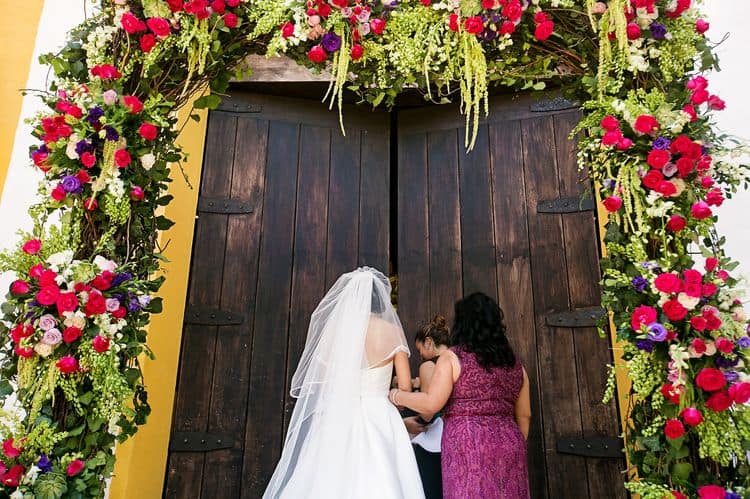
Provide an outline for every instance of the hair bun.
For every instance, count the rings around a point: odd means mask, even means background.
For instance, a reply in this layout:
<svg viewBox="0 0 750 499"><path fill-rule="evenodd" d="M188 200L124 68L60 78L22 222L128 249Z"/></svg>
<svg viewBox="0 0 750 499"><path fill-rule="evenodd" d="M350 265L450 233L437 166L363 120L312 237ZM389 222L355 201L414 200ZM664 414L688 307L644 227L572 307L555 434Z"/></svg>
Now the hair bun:
<svg viewBox="0 0 750 499"><path fill-rule="evenodd" d="M445 317L440 314L438 314L431 320L431 325L435 327L436 328L442 329L446 328L446 321Z"/></svg>

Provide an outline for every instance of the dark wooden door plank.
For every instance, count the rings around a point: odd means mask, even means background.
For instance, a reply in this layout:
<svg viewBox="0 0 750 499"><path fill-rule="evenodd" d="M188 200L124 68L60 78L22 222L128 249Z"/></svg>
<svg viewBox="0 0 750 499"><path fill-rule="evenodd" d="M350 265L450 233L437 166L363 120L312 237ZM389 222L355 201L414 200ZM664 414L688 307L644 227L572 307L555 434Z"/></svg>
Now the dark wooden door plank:
<svg viewBox="0 0 750 499"><path fill-rule="evenodd" d="M361 164L359 246L359 265L373 266L388 276L389 272L390 196L390 145L387 115L378 113L373 116L371 125L361 131Z"/></svg>

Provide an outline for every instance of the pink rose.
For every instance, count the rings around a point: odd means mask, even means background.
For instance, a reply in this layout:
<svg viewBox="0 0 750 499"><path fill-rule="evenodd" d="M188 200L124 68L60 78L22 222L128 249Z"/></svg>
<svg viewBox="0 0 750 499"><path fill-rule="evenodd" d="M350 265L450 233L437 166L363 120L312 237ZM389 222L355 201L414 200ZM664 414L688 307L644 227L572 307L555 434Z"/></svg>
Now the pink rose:
<svg viewBox="0 0 750 499"><path fill-rule="evenodd" d="M706 196L706 203L710 206L720 206L724 203L724 198L722 190L718 188L715 188L708 192Z"/></svg>
<svg viewBox="0 0 750 499"><path fill-rule="evenodd" d="M139 128L138 132L140 136L146 140L150 141L155 140L158 134L158 128L151 123L145 122Z"/></svg>
<svg viewBox="0 0 750 499"><path fill-rule="evenodd" d="M538 24L535 29L534 35L537 40L543 41L549 38L553 34L554 30L554 25L553 21L548 20Z"/></svg>
<svg viewBox="0 0 750 499"><path fill-rule="evenodd" d="M682 288L683 284L682 281L677 274L673 273L662 273L657 276L654 281L654 285L659 291L670 294L679 292Z"/></svg>
<svg viewBox="0 0 750 499"><path fill-rule="evenodd" d="M703 422L703 418L701 412L697 409L693 407L688 407L683 409L681 413L681 417L686 424L692 427L696 426Z"/></svg>
<svg viewBox="0 0 750 499"><path fill-rule="evenodd" d="M682 272L685 282L689 283L700 284L702 281L702 276L700 272L694 269L687 269Z"/></svg>
<svg viewBox="0 0 750 499"><path fill-rule="evenodd" d="M634 331L640 331L641 326L650 324L657 321L657 311L652 307L645 305L641 305L634 310L631 319L631 326Z"/></svg>
<svg viewBox="0 0 750 499"><path fill-rule="evenodd" d="M45 344L55 346L63 341L62 335L57 328L52 328L45 332L42 338L41 342Z"/></svg>
<svg viewBox="0 0 750 499"><path fill-rule="evenodd" d="M693 316L690 320L691 327L696 330L700 332L704 331L706 328L707 322L706 324L706 319L701 316ZM702 340L695 338L693 346L695 347L695 343L696 341L703 345L703 351L697 353L702 353L706 350ZM696 352L698 349L696 347Z"/></svg>
<svg viewBox="0 0 750 499"><path fill-rule="evenodd" d="M716 485L705 485L698 488L698 495L700 499L724 499L726 492L724 488L720 486Z"/></svg>
<svg viewBox="0 0 750 499"><path fill-rule="evenodd" d="M156 39L154 35L147 33L142 36L139 40L139 46L143 52L148 53L153 49L156 44Z"/></svg>
<svg viewBox="0 0 750 499"><path fill-rule="evenodd" d="M352 60L358 60L363 56L364 52L362 45L358 44L353 44L352 48L351 49L351 56Z"/></svg>
<svg viewBox="0 0 750 499"><path fill-rule="evenodd" d="M658 121L652 116L648 115L639 115L634 124L634 129L637 133L642 134L648 134L652 133L660 128Z"/></svg>
<svg viewBox="0 0 750 499"><path fill-rule="evenodd" d="M702 285L702 296L707 297L713 296L718 290L717 286L715 284L711 283L707 283Z"/></svg>
<svg viewBox="0 0 750 499"><path fill-rule="evenodd" d="M726 108L726 104L724 100L715 95L710 95L707 102L709 107L714 110L723 110Z"/></svg>
<svg viewBox="0 0 750 499"><path fill-rule="evenodd" d="M711 392L721 390L726 384L726 380L723 374L719 369L713 368L702 368L699 372L695 379L696 385L702 389Z"/></svg>
<svg viewBox="0 0 750 499"><path fill-rule="evenodd" d="M614 146L618 144L623 138L622 132L619 130L615 130L613 131L609 131L604 134L602 138L602 144L605 146Z"/></svg>
<svg viewBox="0 0 750 499"><path fill-rule="evenodd" d="M708 399L704 405L715 412L721 412L727 410L733 404L733 400L727 391L718 391L720 392L713 393Z"/></svg>
<svg viewBox="0 0 750 499"><path fill-rule="evenodd" d="M718 350L724 353L728 354L732 352L734 348L734 343L730 340L724 337L720 337L715 340L715 344Z"/></svg>
<svg viewBox="0 0 750 499"><path fill-rule="evenodd" d="M74 476L81 472L86 464L80 459L74 459L68 466L65 473L69 476Z"/></svg>
<svg viewBox="0 0 750 499"><path fill-rule="evenodd" d="M73 342L77 340L81 336L82 332L80 328L74 327L66 327L63 332L63 341L68 344Z"/></svg>
<svg viewBox="0 0 750 499"><path fill-rule="evenodd" d="M131 114L136 114L140 113L143 109L143 103L137 97L133 96L122 96L123 105L128 109Z"/></svg>
<svg viewBox="0 0 750 499"><path fill-rule="evenodd" d="M69 355L62 357L57 361L56 366L62 374L70 374L78 371L79 367L78 361L73 357Z"/></svg>
<svg viewBox="0 0 750 499"><path fill-rule="evenodd" d="M370 20L369 25L370 23L371 32L377 35L381 35L386 27L386 23L383 19L379 18L375 18Z"/></svg>
<svg viewBox="0 0 750 499"><path fill-rule="evenodd" d="M138 32L146 30L146 24L135 16L130 12L125 12L121 18L121 27L129 34L134 34Z"/></svg>
<svg viewBox="0 0 750 499"><path fill-rule="evenodd" d="M663 304L662 309L670 321L678 321L683 319L686 317L688 310L676 299L672 299Z"/></svg>
<svg viewBox="0 0 750 499"><path fill-rule="evenodd" d="M647 163L652 167L657 169L661 169L669 162L671 158L671 154L665 150L654 149L650 151L647 157Z"/></svg>
<svg viewBox="0 0 750 499"><path fill-rule="evenodd" d="M480 16L473 16L465 19L464 22L464 28L466 32L471 34L478 35L484 31L484 22Z"/></svg>
<svg viewBox="0 0 750 499"><path fill-rule="evenodd" d="M74 292L67 292L65 293L61 293L59 294L56 302L57 306L58 314L62 316L66 312L70 312L75 311L79 304L77 296Z"/></svg>
<svg viewBox="0 0 750 499"><path fill-rule="evenodd" d="M691 210L691 214L693 218L700 220L708 218L712 215L711 209L707 203L703 201L698 201L692 205Z"/></svg>
<svg viewBox="0 0 750 499"><path fill-rule="evenodd" d="M626 29L627 38L630 40L635 40L641 38L641 30L638 24L632 22L627 24Z"/></svg>
<svg viewBox="0 0 750 499"><path fill-rule="evenodd" d="M698 19L695 24L695 28L696 32L700 34L704 34L710 28L710 24L706 21L703 19Z"/></svg>
<svg viewBox="0 0 750 499"><path fill-rule="evenodd" d="M678 232L685 228L687 223L686 219L679 215L671 215L669 220L666 225L667 230L674 232Z"/></svg>
<svg viewBox="0 0 750 499"><path fill-rule="evenodd" d="M170 23L165 19L156 17L154 18L149 18L146 22L146 24L151 31L159 38L167 38L170 34Z"/></svg>
<svg viewBox="0 0 750 499"><path fill-rule="evenodd" d="M227 12L223 17L224 25L228 28L233 29L237 27L238 23L238 17L235 13Z"/></svg>
<svg viewBox="0 0 750 499"><path fill-rule="evenodd" d="M11 294L16 295L23 295L29 293L30 289L30 286L28 282L19 279L12 282L10 288Z"/></svg>
<svg viewBox="0 0 750 499"><path fill-rule="evenodd" d="M59 288L55 285L48 285L42 287L36 296L37 301L41 304L45 306L50 306L56 303L57 299L59 295Z"/></svg>
<svg viewBox="0 0 750 499"><path fill-rule="evenodd" d="M310 61L316 63L321 63L327 59L327 53L320 45L316 45L311 48L308 52L307 56Z"/></svg>
<svg viewBox="0 0 750 499"><path fill-rule="evenodd" d="M46 331L53 328L57 326L57 321L53 315L49 314L45 314L40 317L38 323L39 328L43 331Z"/></svg>
<svg viewBox="0 0 750 499"><path fill-rule="evenodd" d="M2 446L4 455L9 458L13 459L19 456L22 450L21 446L15 447L13 438L9 438L3 442Z"/></svg>
<svg viewBox="0 0 750 499"><path fill-rule="evenodd" d="M41 241L38 239L32 239L25 242L22 247L23 252L30 255L35 255L40 251L41 247Z"/></svg>
<svg viewBox="0 0 750 499"><path fill-rule="evenodd" d="M115 152L114 159L115 157L115 162L118 168L124 168L128 166L131 161L131 157L129 153L126 149L119 149Z"/></svg>
<svg viewBox="0 0 750 499"><path fill-rule="evenodd" d="M704 267L707 272L711 272L711 271L715 270L718 265L718 259L714 257L707 257L705 261Z"/></svg>
<svg viewBox="0 0 750 499"><path fill-rule="evenodd" d="M722 270L717 271L716 276L723 281L726 281L729 277L729 275L727 271L722 269Z"/></svg>
<svg viewBox="0 0 750 499"><path fill-rule="evenodd" d="M98 335L92 340L92 345L95 351L99 353L105 352L109 349L110 343L110 339L104 336Z"/></svg>
<svg viewBox="0 0 750 499"><path fill-rule="evenodd" d="M603 201L603 205L608 212L615 212L621 208L622 204L622 199L617 196L610 196Z"/></svg>
<svg viewBox="0 0 750 499"><path fill-rule="evenodd" d="M619 120L615 118L615 117L611 115L607 115L601 120L600 125L604 130L609 131L615 131L619 129Z"/></svg>
<svg viewBox="0 0 750 499"><path fill-rule="evenodd" d="M290 38L294 33L294 28L295 30L294 24L288 21L281 26L282 36L285 39Z"/></svg>

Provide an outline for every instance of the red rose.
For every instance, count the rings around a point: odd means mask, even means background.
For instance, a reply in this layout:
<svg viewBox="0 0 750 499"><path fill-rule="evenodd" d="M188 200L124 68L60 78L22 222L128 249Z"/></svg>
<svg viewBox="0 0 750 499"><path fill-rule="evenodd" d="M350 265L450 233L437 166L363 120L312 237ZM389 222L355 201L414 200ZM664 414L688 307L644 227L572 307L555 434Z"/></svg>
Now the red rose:
<svg viewBox="0 0 750 499"><path fill-rule="evenodd" d="M94 76L103 79L117 79L121 77L121 73L113 66L104 64L106 65L97 65L90 69L90 73Z"/></svg>
<svg viewBox="0 0 750 499"><path fill-rule="evenodd" d="M63 341L66 343L71 343L77 340L82 334L82 330L76 327L68 327L63 330Z"/></svg>
<svg viewBox="0 0 750 499"><path fill-rule="evenodd" d="M354 44L351 49L351 56L352 60L359 60L362 56L364 52L362 45L358 44Z"/></svg>
<svg viewBox="0 0 750 499"><path fill-rule="evenodd" d="M19 356L25 358L30 358L34 355L34 351L32 348L26 347L18 347L18 346L14 348L14 352Z"/></svg>
<svg viewBox="0 0 750 499"><path fill-rule="evenodd" d="M682 178L688 176L693 170L695 166L695 161L687 157L682 157L675 162L679 175Z"/></svg>
<svg viewBox="0 0 750 499"><path fill-rule="evenodd" d="M652 323L656 321L657 317L657 311L652 307L645 305L641 305L634 310L631 317L631 327L636 331L640 331L641 325L647 325Z"/></svg>
<svg viewBox="0 0 750 499"><path fill-rule="evenodd" d="M671 439L675 439L680 437L685 434L685 429L681 421L677 419L668 419L664 427L664 432L667 438Z"/></svg>
<svg viewBox="0 0 750 499"><path fill-rule="evenodd" d="M211 8L215 13L219 14L223 14L225 10L226 6L224 0L212 0L210 4Z"/></svg>
<svg viewBox="0 0 750 499"><path fill-rule="evenodd" d="M227 0L227 4L228 6L233 8L238 6L240 4L241 0Z"/></svg>
<svg viewBox="0 0 750 499"><path fill-rule="evenodd" d="M664 180L664 176L660 171L655 169L650 169L642 179L644 186L650 189L654 189Z"/></svg>
<svg viewBox="0 0 750 499"><path fill-rule="evenodd" d="M127 310L125 307L121 306L110 314L114 317L118 319L123 319L127 314Z"/></svg>
<svg viewBox="0 0 750 499"><path fill-rule="evenodd" d="M674 293L678 293L682 288L683 284L681 280L677 274L673 273L662 273L657 276L654 281L654 284L657 289L662 292L671 294Z"/></svg>
<svg viewBox="0 0 750 499"><path fill-rule="evenodd" d="M709 97L708 91L704 89L698 89L691 94L690 99L691 103L695 105L700 105L708 101Z"/></svg>
<svg viewBox="0 0 750 499"><path fill-rule="evenodd" d="M501 25L499 31L501 35L510 35L515 32L516 26L513 22L509 21L504 21Z"/></svg>
<svg viewBox="0 0 750 499"><path fill-rule="evenodd" d="M647 115L639 115L634 124L634 129L637 133L642 134L649 134L659 129L660 126L658 122L653 116Z"/></svg>
<svg viewBox="0 0 750 499"><path fill-rule="evenodd" d="M653 149L648 155L647 159L647 163L652 167L657 169L661 169L668 163L671 158L670 152L663 150Z"/></svg>
<svg viewBox="0 0 750 499"><path fill-rule="evenodd" d="M58 184L52 191L50 195L55 200L59 202L63 201L66 198L67 194L62 185Z"/></svg>
<svg viewBox="0 0 750 499"><path fill-rule="evenodd" d="M68 466L66 470L66 474L71 477L76 475L82 471L85 465L83 461L79 459L74 459Z"/></svg>
<svg viewBox="0 0 750 499"><path fill-rule="evenodd" d="M287 21L281 26L282 36L282 37L286 39L294 35L294 24L292 23Z"/></svg>
<svg viewBox="0 0 750 499"><path fill-rule="evenodd" d="M182 10L183 8L183 0L165 0L169 7L172 12L178 12Z"/></svg>
<svg viewBox="0 0 750 499"><path fill-rule="evenodd" d="M703 316L706 321L706 329L710 331L714 331L719 329L722 325L722 321L715 314L711 313L706 313L704 312Z"/></svg>
<svg viewBox="0 0 750 499"><path fill-rule="evenodd" d="M375 18L370 20L370 26L372 33L377 35L381 35L386 27L386 23L383 19L379 18Z"/></svg>
<svg viewBox="0 0 750 499"><path fill-rule="evenodd" d="M695 298L701 298L703 289L701 284L691 283L686 283L685 288L685 292L687 296Z"/></svg>
<svg viewBox="0 0 750 499"><path fill-rule="evenodd" d="M128 166L131 161L131 157L129 153L126 149L118 149L115 153L115 161L116 165L120 168L124 168Z"/></svg>
<svg viewBox="0 0 750 499"><path fill-rule="evenodd" d="M38 239L32 239L25 242L22 247L23 252L30 255L35 255L40 251L41 247L41 241Z"/></svg>
<svg viewBox="0 0 750 499"><path fill-rule="evenodd" d="M146 33L139 40L139 44L142 51L147 53L151 51L156 44L156 38L151 34Z"/></svg>
<svg viewBox="0 0 750 499"><path fill-rule="evenodd" d="M615 131L619 129L619 121L615 117L611 115L607 115L601 120L600 125L604 130L611 131Z"/></svg>
<svg viewBox="0 0 750 499"><path fill-rule="evenodd" d="M667 383L660 388L661 394L668 400L673 404L678 405L680 402L680 398L682 393L684 389L682 386L677 386Z"/></svg>
<svg viewBox="0 0 750 499"><path fill-rule="evenodd" d="M702 283L702 278L703 278L702 274L698 271L694 269L687 269L682 272L685 282L690 283L698 284Z"/></svg>
<svg viewBox="0 0 750 499"><path fill-rule="evenodd" d="M665 197L668 197L676 194L677 190L676 186L670 181L665 180L662 181L656 186L655 191Z"/></svg>
<svg viewBox="0 0 750 499"><path fill-rule="evenodd" d="M30 277L36 279L40 279L44 272L44 268L42 264L36 264L30 268L28 273Z"/></svg>
<svg viewBox="0 0 750 499"><path fill-rule="evenodd" d="M170 24L168 20L161 18L155 17L153 18L149 18L146 22L148 27L157 37L162 38L167 38L170 34Z"/></svg>
<svg viewBox="0 0 750 499"><path fill-rule="evenodd" d="M722 389L726 384L726 380L723 374L719 369L713 368L702 368L699 372L695 379L696 385L706 391L712 392Z"/></svg>
<svg viewBox="0 0 750 499"><path fill-rule="evenodd" d="M2 446L4 455L9 458L13 459L19 456L22 450L21 446L15 447L13 438L9 438L3 442Z"/></svg>
<svg viewBox="0 0 750 499"><path fill-rule="evenodd" d="M124 30L129 34L134 34L138 32L146 30L146 24L135 16L130 12L125 12L121 18L121 25Z"/></svg>
<svg viewBox="0 0 750 499"><path fill-rule="evenodd" d="M484 24L482 18L479 16L473 16L465 19L464 22L464 28L467 33L474 34L476 35L482 33L484 29Z"/></svg>
<svg viewBox="0 0 750 499"><path fill-rule="evenodd" d="M105 291L111 287L111 283L114 277L113 273L109 271L104 271L99 275L98 275L92 280L90 284L95 288L101 291Z"/></svg>
<svg viewBox="0 0 750 499"><path fill-rule="evenodd" d="M318 15L322 17L328 17L331 13L331 9L330 5L326 3L323 3L318 6L317 11Z"/></svg>
<svg viewBox="0 0 750 499"><path fill-rule="evenodd" d="M750 400L750 383L744 382L733 384L729 389L728 393L732 398L735 403L739 404L743 404Z"/></svg>
<svg viewBox="0 0 750 499"><path fill-rule="evenodd" d="M674 232L678 232L685 228L687 223L686 219L679 215L671 215L669 220L666 225L667 230Z"/></svg>
<svg viewBox="0 0 750 499"><path fill-rule="evenodd" d="M95 211L98 207L98 202L93 198L89 198L84 201L84 208L88 211Z"/></svg>
<svg viewBox="0 0 750 499"><path fill-rule="evenodd" d="M689 311L676 299L671 299L662 305L662 309L670 321L678 321L684 319Z"/></svg>
<svg viewBox="0 0 750 499"><path fill-rule="evenodd" d="M223 19L224 25L228 28L233 29L237 27L238 23L238 17L234 13L228 12L224 14Z"/></svg>
<svg viewBox="0 0 750 499"><path fill-rule="evenodd" d="M427 6L431 5L431 0L420 0L420 4L424 6Z"/></svg>
<svg viewBox="0 0 750 499"><path fill-rule="evenodd" d="M700 34L704 34L710 28L710 24L706 21L703 19L697 19L695 24L695 28L696 32Z"/></svg>
<svg viewBox="0 0 750 499"><path fill-rule="evenodd" d="M609 212L615 212L621 208L622 204L622 199L617 196L611 196L606 198L603 202L605 209Z"/></svg>
<svg viewBox="0 0 750 499"><path fill-rule="evenodd" d="M602 137L602 144L605 146L614 146L618 144L623 138L622 132L619 130L612 131L607 131Z"/></svg>
<svg viewBox="0 0 750 499"><path fill-rule="evenodd" d="M158 134L158 129L152 123L144 122L139 128L138 132L140 136L146 140L150 141L155 140ZM130 162L131 161L127 161L126 165Z"/></svg>
<svg viewBox="0 0 750 499"><path fill-rule="evenodd" d="M725 499L726 495L726 492L724 488L718 485L705 485L698 488L698 493L699 499Z"/></svg>
<svg viewBox="0 0 750 499"><path fill-rule="evenodd" d="M84 313L88 316L98 315L102 314L106 312L106 302L104 297L100 293L96 292L90 292L87 301L84 307Z"/></svg>
<svg viewBox="0 0 750 499"><path fill-rule="evenodd" d="M57 286L56 281L57 273L49 269L44 269L40 272L39 279L39 284L41 287L48 286Z"/></svg>
<svg viewBox="0 0 750 499"><path fill-rule="evenodd" d="M713 296L718 290L717 286L715 284L711 283L707 283L702 285L702 296L707 297Z"/></svg>
<svg viewBox="0 0 750 499"><path fill-rule="evenodd" d="M58 314L62 316L64 312L70 312L75 311L79 304L77 296L74 292L68 292L64 293L60 293L57 299L57 306Z"/></svg>
<svg viewBox="0 0 750 499"><path fill-rule="evenodd" d="M724 200L723 192L719 188L715 188L708 192L706 196L706 203L710 206L720 206L723 204Z"/></svg>
<svg viewBox="0 0 750 499"><path fill-rule="evenodd" d="M18 487L20 481L26 471L23 465L18 464L13 466L10 470L6 472L0 477L0 481L5 485L13 488Z"/></svg>
<svg viewBox="0 0 750 499"><path fill-rule="evenodd" d="M96 162L96 157L93 153L86 151L87 152L83 152L80 156L80 159L83 166L87 168L91 168Z"/></svg>
<svg viewBox="0 0 750 499"><path fill-rule="evenodd" d="M630 40L635 40L641 38L641 30L638 24L632 22L627 24L626 29L627 38Z"/></svg>
<svg viewBox="0 0 750 499"><path fill-rule="evenodd" d="M709 257L705 259L704 267L707 272L711 272L717 268L718 264L718 259L714 257Z"/></svg>
<svg viewBox="0 0 750 499"><path fill-rule="evenodd" d="M91 179L88 173L84 170L79 170L76 174L76 178L83 184L89 183Z"/></svg>
<svg viewBox="0 0 750 499"><path fill-rule="evenodd" d="M534 32L534 37L538 40L543 41L549 38L553 34L554 30L554 23L551 21L546 21L537 25Z"/></svg>
<svg viewBox="0 0 750 499"><path fill-rule="evenodd" d="M29 283L23 280L18 279L11 283L10 290L11 294L16 295L23 295L29 293L30 289Z"/></svg>
<svg viewBox="0 0 750 499"><path fill-rule="evenodd" d="M486 10L493 9L497 7L497 0L482 0L481 5L482 3L482 8Z"/></svg>
<svg viewBox="0 0 750 499"><path fill-rule="evenodd" d="M691 123L692 122L697 121L698 118L697 113L694 107L695 106L689 105L691 104L686 104L682 109L683 112L687 114L690 118Z"/></svg>
<svg viewBox="0 0 750 499"><path fill-rule="evenodd" d="M708 204L704 201L700 201L693 204L691 208L691 214L693 218L700 220L705 219L711 216L712 212Z"/></svg>
<svg viewBox="0 0 750 499"><path fill-rule="evenodd" d="M458 32L459 28L458 21L459 18L457 14L454 13L449 16L449 29L455 32Z"/></svg>
<svg viewBox="0 0 750 499"><path fill-rule="evenodd" d="M696 426L703 422L703 418L701 412L697 409L693 407L687 407L683 409L680 415L685 423L692 427Z"/></svg>
<svg viewBox="0 0 750 499"><path fill-rule="evenodd" d="M145 193L143 189L139 186L133 186L131 189L130 194L130 198L134 201L138 202L143 200L145 196Z"/></svg>
<svg viewBox="0 0 750 499"><path fill-rule="evenodd" d="M716 274L718 278L722 280L722 281L726 281L729 277L729 275L727 271L725 270L719 270Z"/></svg>
<svg viewBox="0 0 750 499"><path fill-rule="evenodd" d="M137 97L133 96L123 96L122 99L124 106L128 108L128 109L131 114L135 114L140 113L143 109L143 103Z"/></svg>
<svg viewBox="0 0 750 499"><path fill-rule="evenodd" d="M721 412L727 409L732 405L733 401L730 395L725 391L721 391L713 394L709 397L705 404L708 408L716 412Z"/></svg>
<svg viewBox="0 0 750 499"><path fill-rule="evenodd" d="M678 491L674 490L670 492L672 493L673 499L689 499L687 496Z"/></svg>
<svg viewBox="0 0 750 499"><path fill-rule="evenodd" d="M62 357L57 361L56 366L62 374L70 374L78 371L79 367L78 361L73 357L69 355Z"/></svg>
<svg viewBox="0 0 750 499"><path fill-rule="evenodd" d="M534 14L533 21L537 24L550 20L549 19L548 15L544 12L543 11L539 11Z"/></svg>
<svg viewBox="0 0 750 499"><path fill-rule="evenodd" d="M59 288L55 285L49 285L41 288L41 289L36 296L36 300L41 304L46 306L50 306L56 303L57 299L59 295Z"/></svg>
<svg viewBox="0 0 750 499"><path fill-rule="evenodd" d="M511 0L502 8L502 15L506 18L513 22L515 22L520 19L523 12L523 8L518 0Z"/></svg>
<svg viewBox="0 0 750 499"><path fill-rule="evenodd" d="M715 340L715 344L718 350L726 354L731 354L734 348L734 343L729 339L722 337L720 337Z"/></svg>
<svg viewBox="0 0 750 499"><path fill-rule="evenodd" d="M92 341L93 348L96 352L101 353L105 352L109 349L110 343L109 338L99 335L97 335Z"/></svg>
<svg viewBox="0 0 750 499"><path fill-rule="evenodd" d="M327 54L323 48L319 45L316 45L309 50L307 56L309 60L315 63L321 63L326 60Z"/></svg>

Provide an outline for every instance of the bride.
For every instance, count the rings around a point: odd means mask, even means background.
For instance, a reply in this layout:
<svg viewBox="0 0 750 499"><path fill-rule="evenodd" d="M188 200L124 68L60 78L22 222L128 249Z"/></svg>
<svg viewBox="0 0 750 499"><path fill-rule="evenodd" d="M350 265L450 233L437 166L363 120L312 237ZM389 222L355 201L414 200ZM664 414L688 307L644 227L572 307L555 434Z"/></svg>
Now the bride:
<svg viewBox="0 0 750 499"><path fill-rule="evenodd" d="M387 399L394 365L400 389L411 390L411 380L408 359L409 351L399 319L390 302L390 283L382 273L369 267L363 267L340 277L312 314L305 348L292 380L291 395L297 398L280 460L264 494L264 499L291 498L364 499L420 499L424 497L418 470L407 432L397 410Z"/></svg>

